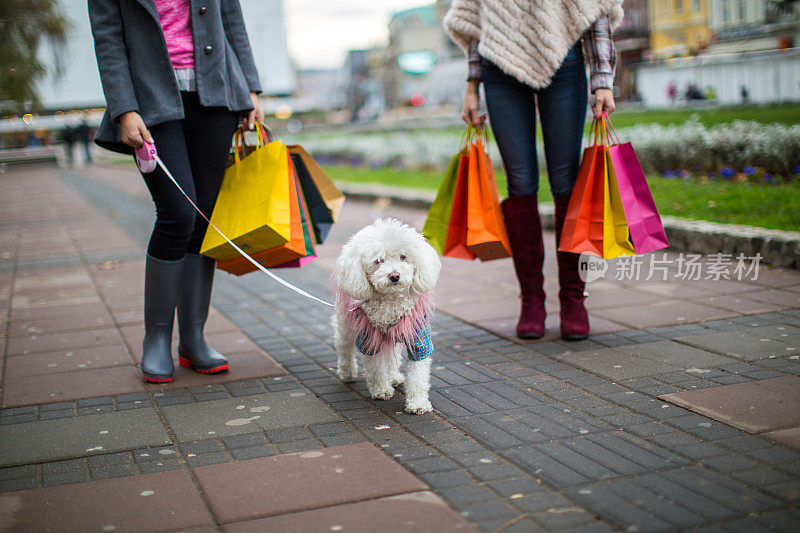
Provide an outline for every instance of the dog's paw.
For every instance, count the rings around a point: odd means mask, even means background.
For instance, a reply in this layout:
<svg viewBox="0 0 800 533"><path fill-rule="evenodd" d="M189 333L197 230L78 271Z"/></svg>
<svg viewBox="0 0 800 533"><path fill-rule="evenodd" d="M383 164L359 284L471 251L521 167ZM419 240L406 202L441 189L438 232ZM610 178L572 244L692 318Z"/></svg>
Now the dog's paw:
<svg viewBox="0 0 800 533"><path fill-rule="evenodd" d="M340 380L347 383L356 381L358 377L358 372L357 368L348 367L348 368L337 368L337 374Z"/></svg>
<svg viewBox="0 0 800 533"><path fill-rule="evenodd" d="M388 388L386 389L378 389L374 391L370 391L372 399L384 400L388 400L392 398L394 394L394 388Z"/></svg>
<svg viewBox="0 0 800 533"><path fill-rule="evenodd" d="M420 400L411 400L407 401L405 408L405 412L418 415L424 414L432 411L432 406L428 398Z"/></svg>
<svg viewBox="0 0 800 533"><path fill-rule="evenodd" d="M405 381L405 377L402 374L398 374L392 378L392 386L394 387L398 387L402 385Z"/></svg>

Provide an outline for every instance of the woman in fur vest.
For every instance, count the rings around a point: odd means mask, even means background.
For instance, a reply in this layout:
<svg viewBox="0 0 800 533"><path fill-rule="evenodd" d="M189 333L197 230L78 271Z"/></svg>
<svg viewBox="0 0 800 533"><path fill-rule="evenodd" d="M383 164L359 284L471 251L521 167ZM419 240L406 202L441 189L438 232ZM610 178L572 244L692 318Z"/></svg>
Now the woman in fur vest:
<svg viewBox="0 0 800 533"><path fill-rule="evenodd" d="M594 97L593 111L596 117L603 111L612 112L615 107L612 91L615 61L611 32L622 20L622 0L454 0L444 19L444 28L469 57L469 75L462 115L465 122L480 126L484 120L479 114L479 84L483 82L489 117L507 175L509 196L502 205L521 293L522 309L516 332L518 337L526 339L541 338L545 331L545 294L543 286L544 243L537 203L539 173L535 140L537 106L541 123L548 175L555 204L556 243L560 238L569 199L577 176L590 87ZM578 255L559 251L557 255L559 277L560 325L562 338L569 340L587 339L589 332L588 316L584 305L584 282L579 278ZM587 62L590 70L589 81L586 74Z"/></svg>

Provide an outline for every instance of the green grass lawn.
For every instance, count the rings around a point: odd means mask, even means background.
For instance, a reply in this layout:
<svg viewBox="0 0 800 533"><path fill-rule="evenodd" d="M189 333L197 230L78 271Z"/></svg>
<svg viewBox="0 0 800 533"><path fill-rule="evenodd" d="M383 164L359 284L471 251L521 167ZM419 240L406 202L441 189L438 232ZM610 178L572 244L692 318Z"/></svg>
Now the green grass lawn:
<svg viewBox="0 0 800 533"><path fill-rule="evenodd" d="M671 180L654 176L648 179L659 213L692 219L734 224L740 224L800 232L800 185L765 185L745 183L718 182L702 183L695 181ZM433 190L438 188L442 176L442 172L403 170L398 171L387 168L372 169L342 166L328 166L324 169L334 181L365 183L377 183L400 187ZM552 201L547 179L543 176L540 185L539 198L546 203ZM497 172L498 188L502 197L506 195L505 178L502 172Z"/></svg>
<svg viewBox="0 0 800 533"><path fill-rule="evenodd" d="M683 109L643 110L621 110L612 114L612 122L617 129L640 124L655 123L665 125L685 123L693 114L704 125L709 126L741 120L756 121L762 123L781 123L789 125L800 123L800 106L794 105L768 105L764 106L746 106L722 107L707 109Z"/></svg>

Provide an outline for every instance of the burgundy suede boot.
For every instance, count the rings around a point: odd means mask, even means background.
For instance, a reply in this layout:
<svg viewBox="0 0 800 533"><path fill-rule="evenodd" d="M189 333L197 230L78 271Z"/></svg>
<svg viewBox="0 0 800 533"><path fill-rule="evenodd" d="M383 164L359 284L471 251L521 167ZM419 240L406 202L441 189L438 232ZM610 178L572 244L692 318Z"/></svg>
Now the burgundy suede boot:
<svg viewBox="0 0 800 533"><path fill-rule="evenodd" d="M543 289L543 271L544 247L541 223L538 209L537 194L531 195L510 197L502 202L502 209L512 251L513 260L521 291L521 313L516 329L517 337L524 339L539 339L545 334L545 293Z"/></svg>
<svg viewBox="0 0 800 533"><path fill-rule="evenodd" d="M583 340L588 338L590 328L587 311L584 306L584 292L585 284L579 275L579 254L574 253L557 251L557 255L559 282L560 320L561 335L564 340ZM569 201L569 197L558 197L553 199L555 204L555 234L557 248L560 240Z"/></svg>

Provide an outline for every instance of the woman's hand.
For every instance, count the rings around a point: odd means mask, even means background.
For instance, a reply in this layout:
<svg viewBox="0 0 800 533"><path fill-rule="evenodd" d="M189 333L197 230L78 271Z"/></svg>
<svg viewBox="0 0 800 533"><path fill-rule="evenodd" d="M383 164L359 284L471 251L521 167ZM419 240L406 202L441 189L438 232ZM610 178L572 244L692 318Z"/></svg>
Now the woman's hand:
<svg viewBox="0 0 800 533"><path fill-rule="evenodd" d="M141 148L145 140L146 142L153 143L152 137L141 117L136 111L130 111L120 116L121 134L121 138L122 142L129 146L136 148Z"/></svg>
<svg viewBox="0 0 800 533"><path fill-rule="evenodd" d="M594 104L592 106L595 118L599 118L604 111L611 115L615 110L615 103L613 93L613 91L609 89L597 89L594 94L595 98Z"/></svg>
<svg viewBox="0 0 800 533"><path fill-rule="evenodd" d="M251 110L246 118L242 121L244 126L246 120L246 127L253 131L255 122L264 122L264 115L262 107L259 99L257 93L251 91L250 95L253 106L253 110Z"/></svg>
<svg viewBox="0 0 800 533"><path fill-rule="evenodd" d="M478 112L479 106L479 81L475 80L469 80L463 104L461 117L464 122L469 125L474 125L476 128L482 126L485 120L485 115L479 116Z"/></svg>

